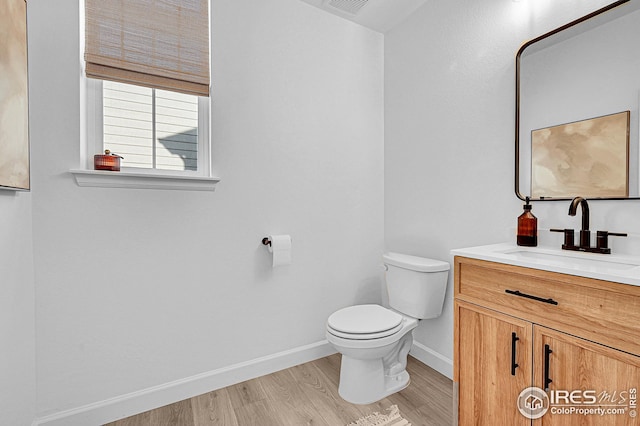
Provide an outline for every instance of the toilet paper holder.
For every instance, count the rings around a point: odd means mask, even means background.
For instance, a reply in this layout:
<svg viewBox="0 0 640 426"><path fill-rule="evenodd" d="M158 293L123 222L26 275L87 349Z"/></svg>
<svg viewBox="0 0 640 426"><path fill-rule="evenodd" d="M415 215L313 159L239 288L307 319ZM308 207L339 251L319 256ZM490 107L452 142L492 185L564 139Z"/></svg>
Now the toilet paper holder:
<svg viewBox="0 0 640 426"><path fill-rule="evenodd" d="M272 267L277 267L291 264L291 239L290 235L266 235L261 241L263 245L267 247L268 252L272 254Z"/></svg>

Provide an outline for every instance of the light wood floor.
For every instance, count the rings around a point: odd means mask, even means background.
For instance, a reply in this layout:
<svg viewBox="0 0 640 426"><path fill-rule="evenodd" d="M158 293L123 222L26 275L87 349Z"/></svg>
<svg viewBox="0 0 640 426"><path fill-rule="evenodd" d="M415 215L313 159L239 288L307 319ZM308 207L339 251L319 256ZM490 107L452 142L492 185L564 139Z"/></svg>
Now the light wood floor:
<svg viewBox="0 0 640 426"><path fill-rule="evenodd" d="M324 358L241 383L108 424L107 426L286 426L310 425L343 426L373 412L383 412L393 404L398 405L401 415L414 426L448 426L452 424L452 381L418 361L409 356L408 369L411 379L409 387L374 404L364 405L349 404L340 398L337 391L339 377L340 355L336 354Z"/></svg>

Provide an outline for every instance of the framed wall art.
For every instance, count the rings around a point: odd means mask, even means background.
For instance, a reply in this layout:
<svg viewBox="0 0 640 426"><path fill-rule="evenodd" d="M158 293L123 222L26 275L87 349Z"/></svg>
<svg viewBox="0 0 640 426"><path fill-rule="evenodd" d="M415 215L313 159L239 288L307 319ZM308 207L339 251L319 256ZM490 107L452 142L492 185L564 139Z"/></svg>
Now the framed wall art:
<svg viewBox="0 0 640 426"><path fill-rule="evenodd" d="M30 190L30 161L28 111L28 85L26 0L0 0L0 189Z"/></svg>
<svg viewBox="0 0 640 426"><path fill-rule="evenodd" d="M535 130L531 132L532 172L531 189L532 197L551 198L569 198L580 196L592 198L608 197L626 198L629 194L629 137L630 111L623 112Z"/></svg>

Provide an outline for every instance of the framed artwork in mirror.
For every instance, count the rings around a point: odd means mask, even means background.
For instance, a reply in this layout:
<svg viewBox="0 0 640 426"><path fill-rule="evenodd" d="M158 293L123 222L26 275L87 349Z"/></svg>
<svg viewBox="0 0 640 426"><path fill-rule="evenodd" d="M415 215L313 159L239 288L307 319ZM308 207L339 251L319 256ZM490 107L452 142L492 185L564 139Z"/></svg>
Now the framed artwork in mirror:
<svg viewBox="0 0 640 426"><path fill-rule="evenodd" d="M532 197L547 198L570 198L576 196L591 198L628 197L629 193L629 135L630 111L622 112L531 131L531 153L532 157L531 170L532 175L531 184Z"/></svg>
<svg viewBox="0 0 640 426"><path fill-rule="evenodd" d="M26 11L26 0L0 0L0 189L30 190L30 172L28 114L27 32Z"/></svg>

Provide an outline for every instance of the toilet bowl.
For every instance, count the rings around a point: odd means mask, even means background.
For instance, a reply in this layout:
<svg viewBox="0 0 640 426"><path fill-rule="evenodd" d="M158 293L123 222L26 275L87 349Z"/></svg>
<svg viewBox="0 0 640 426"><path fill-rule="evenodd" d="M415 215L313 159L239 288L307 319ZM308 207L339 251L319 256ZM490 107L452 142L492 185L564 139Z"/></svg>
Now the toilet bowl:
<svg viewBox="0 0 640 426"><path fill-rule="evenodd" d="M383 257L387 271L386 276L390 308L372 304L358 305L344 308L335 312L328 318L326 326L326 339L342 356L340 373L339 394L346 401L357 404L368 404L384 398L407 387L410 379L406 369L407 356L413 343L412 330L417 327L420 319L437 317L441 314L448 274L449 264L445 262L395 253L387 253Z"/></svg>
<svg viewBox="0 0 640 426"><path fill-rule="evenodd" d="M413 342L412 331L418 324L418 320L378 305L357 305L340 310L331 315L327 322L327 339L342 356L339 392L340 396L347 401L358 404L369 404L405 388L409 383L409 376L406 370L406 358Z"/></svg>

